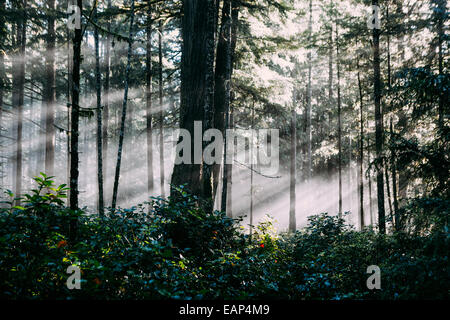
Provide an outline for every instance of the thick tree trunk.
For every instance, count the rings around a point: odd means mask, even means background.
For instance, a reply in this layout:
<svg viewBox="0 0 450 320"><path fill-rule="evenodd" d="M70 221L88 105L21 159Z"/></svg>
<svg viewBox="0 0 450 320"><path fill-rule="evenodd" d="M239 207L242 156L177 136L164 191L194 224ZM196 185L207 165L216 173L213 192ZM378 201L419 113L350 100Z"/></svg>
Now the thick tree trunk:
<svg viewBox="0 0 450 320"><path fill-rule="evenodd" d="M385 219L385 209L383 169L383 161L382 157L383 147L383 116L381 108L381 86L380 63L380 52L379 48L380 30L375 28L373 30L373 58L374 80L374 93L375 115L375 142L377 162L377 193L378 215L379 232L384 234L386 230ZM378 0L373 0L372 5L378 6Z"/></svg>
<svg viewBox="0 0 450 320"><path fill-rule="evenodd" d="M46 73L46 80L44 83L44 97L46 110L45 133L45 173L48 175L54 175L55 147L55 129L54 125L55 119L55 99L56 101L55 92L55 42L56 38L55 31L55 0L47 0L47 6L49 10L47 22L48 24L47 28L46 51L45 57L46 59L45 67Z"/></svg>
<svg viewBox="0 0 450 320"><path fill-rule="evenodd" d="M101 94L101 79L100 68L99 45L99 39L98 30L95 26L94 30L95 52L95 58L96 84L97 106L97 172L98 194L98 206L99 214L102 215L104 214L103 183L103 158L102 135L102 117ZM95 8L94 14L97 22L97 8Z"/></svg>
<svg viewBox="0 0 450 320"><path fill-rule="evenodd" d="M154 187L153 164L152 121L152 53L152 47L151 43L152 33L152 21L151 0L147 0L147 10L146 33L147 40L146 47L146 127L147 149L147 189L148 195L152 195Z"/></svg>
<svg viewBox="0 0 450 320"><path fill-rule="evenodd" d="M115 209L117 200L117 196L119 184L120 172L122 156L123 145L125 128L126 114L127 110L128 92L129 72L130 74L131 65L132 45L133 41L132 34L134 18L134 10L135 4L134 0L132 0L131 5L130 21L129 32L128 47L127 56L127 64L125 74L125 81L124 94L122 108L121 120L120 125L119 140L118 151L114 182L112 200L112 209Z"/></svg>
<svg viewBox="0 0 450 320"><path fill-rule="evenodd" d="M215 0L204 1L196 0L189 1L183 1L182 30L183 48L182 46L180 125L180 129L186 129L194 139L191 139L191 160L189 164L184 163L175 165L172 176L172 184L176 186L186 184L188 190L197 195L209 197L206 188L209 182L208 170L202 170L202 160L198 163L193 162L200 141L195 144L194 127L194 121L203 121L203 129L211 127L213 120L212 113L214 82L213 60L214 56L214 22Z"/></svg>

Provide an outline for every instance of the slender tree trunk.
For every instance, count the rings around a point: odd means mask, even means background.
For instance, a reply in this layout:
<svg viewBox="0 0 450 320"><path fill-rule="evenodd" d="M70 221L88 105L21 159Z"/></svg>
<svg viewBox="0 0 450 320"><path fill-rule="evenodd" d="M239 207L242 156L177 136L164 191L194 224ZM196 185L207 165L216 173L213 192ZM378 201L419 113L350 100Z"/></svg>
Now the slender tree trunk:
<svg viewBox="0 0 450 320"><path fill-rule="evenodd" d="M394 228L399 232L398 202L397 195L397 176L396 163L394 151L391 147L391 156L390 160L392 173L392 188L393 210L394 221L393 219ZM388 76L387 81L389 93L391 90L391 59L390 40L390 36L388 32L387 37L387 58ZM393 120L391 115L390 122L390 138L391 144L393 137ZM386 8L386 19L389 19L389 5ZM392 105L390 105L389 111L392 112ZM391 208L391 215L392 213L392 206Z"/></svg>
<svg viewBox="0 0 450 320"><path fill-rule="evenodd" d="M290 162L290 202L289 225L289 232L296 232L296 153L297 143L296 120L297 116L295 110L295 98L294 103L291 114L291 139Z"/></svg>
<svg viewBox="0 0 450 320"><path fill-rule="evenodd" d="M66 173L66 177L67 185L71 186L70 185L71 171L71 122L72 100L72 93L73 87L72 83L73 77L72 70L73 72L73 56L72 58L73 50L71 47L70 42L71 37L69 29L67 29L67 53L68 51L67 60L67 72L68 76L67 83L67 130L66 135L67 133L67 152ZM70 206L71 193L69 188L67 195L66 205ZM41 117L41 124L42 122L42 115ZM38 155L42 154L40 151Z"/></svg>
<svg viewBox="0 0 450 320"><path fill-rule="evenodd" d="M146 33L147 38L146 49L146 123L147 145L147 191L150 196L153 192L154 187L153 164L152 121L152 53L152 47L151 43L152 33L152 20L151 1L149 0L147 2L147 10Z"/></svg>
<svg viewBox="0 0 450 320"><path fill-rule="evenodd" d="M251 131L250 152L250 218L249 224L250 226L250 237L252 236L253 230L253 217L254 219L253 212L253 161L253 155L254 157L253 151L254 149L252 145L254 142L254 137L253 133L254 125L254 106L255 102L254 99L252 103L251 118Z"/></svg>
<svg viewBox="0 0 450 320"><path fill-rule="evenodd" d="M233 169L233 164L231 163L232 164L227 164L228 168L227 173L227 181L228 185L227 188L226 205L227 214L229 217L233 217L232 203L233 181L232 177ZM234 115L232 106L231 105L230 110L231 108L229 118L230 122L229 123L229 128L232 129L234 128Z"/></svg>
<svg viewBox="0 0 450 320"><path fill-rule="evenodd" d="M47 29L47 34L46 45L47 45L45 58L46 58L45 68L46 70L46 80L44 83L44 97L46 110L45 133L45 173L52 176L54 173L55 147L55 129L54 125L55 117L55 99L56 101L55 92L55 42L56 38L55 31L55 0L47 0L47 6L49 10L47 21L48 24Z"/></svg>
<svg viewBox="0 0 450 320"><path fill-rule="evenodd" d="M363 229L365 225L364 214L364 194L363 171L364 149L364 136L363 113L363 97L361 80L360 76L360 72L359 57L357 63L357 70L358 70L357 74L359 94L360 110L360 133L359 146L358 169L358 182L359 204L360 230L364 230Z"/></svg>
<svg viewBox="0 0 450 320"><path fill-rule="evenodd" d="M72 82L72 93L71 116L70 114L71 122L70 147L70 207L73 211L78 209L78 200L79 192L78 188L79 172L79 153L78 149L79 143L79 129L80 107L79 103L80 97L80 74L81 54L82 32L81 28L79 29L75 29L73 41L73 59ZM73 219L71 222L71 241L75 240L77 229L77 221ZM80 14L82 14L83 10L82 0L77 0L77 4L80 10Z"/></svg>
<svg viewBox="0 0 450 320"><path fill-rule="evenodd" d="M404 205L407 197L407 192L409 179L406 170L400 170L398 174L398 194L399 202L400 206ZM408 119L402 105L398 113L398 118L397 127L400 135L405 133L407 126ZM405 62L405 56L404 37L405 36L401 35L398 44L398 50L400 53L400 62ZM396 8L396 13L400 15L402 14L402 9L403 7L401 2L398 2Z"/></svg>
<svg viewBox="0 0 450 320"><path fill-rule="evenodd" d="M3 112L4 96L6 84L6 80L5 59L5 54L4 50L0 50L0 135L4 134L3 133ZM6 20L4 15L0 15L0 48L4 47L6 43L6 36L7 32L6 25ZM4 151L3 153L4 148L3 145L0 145L1 168L0 177L0 184L5 187L4 178L6 168L5 163L6 165L6 159L4 162ZM0 0L0 10L5 10L6 4L6 0Z"/></svg>
<svg viewBox="0 0 450 320"><path fill-rule="evenodd" d="M215 69L214 116L214 128L218 129L224 134L226 125L225 118L229 108L230 100L231 63L231 0L224 0L222 10L221 28L220 29L218 43ZM213 197L215 197L220 175L220 163L213 164ZM228 167L227 169L225 162L223 163L224 169L223 175L226 176ZM226 207L226 201L222 201L225 205L222 210ZM224 155L225 160L225 156L226 148L225 146Z"/></svg>
<svg viewBox="0 0 450 320"><path fill-rule="evenodd" d="M383 168L383 161L382 157L383 147L383 116L381 108L381 86L380 63L380 51L379 46L380 30L375 28L373 30L373 57L374 79L374 93L375 115L375 140L377 163L377 193L378 215L379 232L384 234L386 230L385 219L384 189ZM378 6L378 0L373 0L372 5Z"/></svg>
<svg viewBox="0 0 450 320"><path fill-rule="evenodd" d="M396 156L392 148L391 150L391 160L392 174L393 196L394 214L395 224L394 224L396 231L400 231L401 229L400 214L398 205L397 192L397 179L396 160ZM394 133L393 128L393 120L391 116L390 121L390 130L391 140Z"/></svg>
<svg viewBox="0 0 450 320"><path fill-rule="evenodd" d="M368 164L367 175L368 179L369 195L369 200L370 220L370 225L373 225L374 221L373 216L373 208L372 189L372 182L371 169L370 165L371 163L370 148L370 144L369 137L367 137L367 158ZM369 127L367 121L367 128Z"/></svg>
<svg viewBox="0 0 450 320"><path fill-rule="evenodd" d="M336 24L336 49L337 57L336 55L337 75L337 96L338 118L338 174L339 194L338 207L339 207L338 211L339 217L342 217L342 136L341 113L341 99L340 76L340 67L339 44L339 40L338 25Z"/></svg>
<svg viewBox="0 0 450 320"><path fill-rule="evenodd" d="M385 181L386 187L386 191L388 199L387 200L389 208L389 212L391 219L393 215L393 213L392 202L390 189L388 168L387 167L387 163L385 163L384 169L385 173L385 177L386 183Z"/></svg>
<svg viewBox="0 0 450 320"><path fill-rule="evenodd" d="M438 68L439 76L443 76L443 44L445 36L444 27L444 17L448 14L447 7L447 0L439 0L438 3L438 9L439 9L437 25L438 25ZM438 118L438 125L440 130L444 130L444 96L441 90L439 95Z"/></svg>
<svg viewBox="0 0 450 320"><path fill-rule="evenodd" d="M206 59L206 72L205 74L206 92L204 108L203 131L204 132L214 126L214 90L215 82L214 70L215 54L215 35L216 25L215 13L216 15L215 6L216 0L209 0L207 8L207 18L206 47L207 52ZM203 160L201 175L202 173L202 195L207 201L206 211L211 211L213 208L213 200L212 196L213 192L212 177L212 172L213 166ZM203 142L203 150L207 147L207 142Z"/></svg>
<svg viewBox="0 0 450 320"><path fill-rule="evenodd" d="M334 109L333 88L333 49L334 51L333 44L333 24L330 20L329 31L329 39L328 72L328 102L329 106L328 117L328 126L329 130L328 131L329 137L331 140L333 131L332 120L333 113L332 110ZM328 162L328 176L331 177L332 175L333 163L330 158ZM333 4L333 1L330 1L330 8Z"/></svg>
<svg viewBox="0 0 450 320"><path fill-rule="evenodd" d="M158 42L159 66L159 102L160 110L159 114L160 136L160 183L161 195L164 199L165 195L164 185L165 179L164 156L164 122L163 99L163 64L162 57L163 59L162 50L162 35L163 29L162 22L160 19L159 23Z"/></svg>
<svg viewBox="0 0 450 320"><path fill-rule="evenodd" d="M103 170L104 182L106 186L108 182L108 143L109 113L110 101L109 103L110 85L110 75L111 63L110 58L111 38L111 34L109 33L111 30L111 18L108 18L107 27L108 33L106 37L105 60L105 74L103 99L104 103L103 108L103 120L102 145L103 151L102 149L103 164L104 162ZM107 9L110 10L111 8L111 0L108 0L107 5Z"/></svg>
<svg viewBox="0 0 450 320"><path fill-rule="evenodd" d="M23 119L24 95L25 69L25 58L26 36L26 30L27 20L26 16L23 16L18 24L16 37L19 48L19 54L17 66L17 74L16 83L12 85L16 91L15 97L13 100L13 106L17 111L16 142L16 155L15 162L16 160L15 181L15 196L17 197L21 196L22 190L22 178L23 156L22 151ZM27 5L27 1L23 1L21 8L25 9ZM20 205L20 199L16 200L16 205Z"/></svg>
<svg viewBox="0 0 450 320"><path fill-rule="evenodd" d="M120 127L119 140L118 151L114 182L112 200L112 209L114 210L116 206L117 196L119 184L121 162L122 158L123 142L124 138L125 126L126 114L127 110L128 90L129 75L131 66L131 62L132 48L133 41L132 34L134 18L134 13L135 1L133 0L131 2L130 24L129 29L128 49L127 54L127 64L125 74L125 82L124 95L122 107L122 111Z"/></svg>
<svg viewBox="0 0 450 320"><path fill-rule="evenodd" d="M233 97L231 89L231 80L233 69L234 58L237 39L237 29L239 10L239 5L237 0L231 0L231 17L230 62L230 69L229 82L228 87L230 91L229 94L229 102L226 106L226 127L224 131L226 134L226 129L230 128L231 130L233 127L233 110L232 105ZM224 180L222 194L222 211L226 212L229 217L233 217L232 208L232 179L233 163L227 164L226 165L225 160L227 156L226 151L226 135L225 133L224 154L224 170L223 174L224 176Z"/></svg>
<svg viewBox="0 0 450 320"><path fill-rule="evenodd" d="M98 206L99 214L102 215L104 214L103 183L103 158L102 135L102 117L101 94L101 77L100 68L99 45L99 39L98 30L95 26L94 31L95 51L95 55L96 83L97 105L97 167L98 197ZM97 7L95 7L94 16L95 14L96 21L98 21L97 16Z"/></svg>
<svg viewBox="0 0 450 320"><path fill-rule="evenodd" d="M309 182L311 180L312 168L312 156L311 151L312 153L311 138L311 120L312 86L311 82L312 74L312 53L310 48L308 51L308 77L307 98L306 121L306 132L307 154L307 172L306 177ZM309 18L308 29L309 33L308 40L308 44L312 47L312 0L310 0L309 5Z"/></svg>

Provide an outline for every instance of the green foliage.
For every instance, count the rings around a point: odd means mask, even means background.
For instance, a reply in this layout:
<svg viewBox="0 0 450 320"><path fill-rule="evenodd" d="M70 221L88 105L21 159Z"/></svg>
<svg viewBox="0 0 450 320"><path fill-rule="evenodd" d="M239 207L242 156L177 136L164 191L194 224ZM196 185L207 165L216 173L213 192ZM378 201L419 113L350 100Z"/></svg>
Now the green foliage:
<svg viewBox="0 0 450 320"><path fill-rule="evenodd" d="M447 223L432 221L426 233L379 235L370 229L357 233L341 219L325 214L310 217L307 228L294 234L276 234L269 219L256 226L252 238L243 232L238 220L229 219L221 212L205 213L196 197L191 196L181 187L175 189L170 199L154 198L151 202L128 209L109 210L104 216L69 211L63 204L65 186L54 188L50 177L44 176L35 179L39 187L25 197L23 207L13 206L0 210L0 297L11 299L21 298L34 299L242 299L270 298L307 299L391 299L448 298L450 283L448 257L450 242ZM366 286L366 267L374 264L381 268L381 290L369 291ZM81 268L81 290L66 288L67 268L70 264ZM78 243L69 243L69 220L78 217Z"/></svg>

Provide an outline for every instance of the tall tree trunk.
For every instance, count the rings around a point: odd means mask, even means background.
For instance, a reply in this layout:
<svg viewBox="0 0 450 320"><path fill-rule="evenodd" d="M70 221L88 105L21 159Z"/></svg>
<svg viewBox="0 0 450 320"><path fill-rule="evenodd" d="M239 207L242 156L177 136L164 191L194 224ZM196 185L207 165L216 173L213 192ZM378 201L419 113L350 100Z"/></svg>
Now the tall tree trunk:
<svg viewBox="0 0 450 320"><path fill-rule="evenodd" d="M99 214L102 215L104 214L103 183L103 158L102 135L102 117L101 94L101 77L100 68L99 45L99 40L98 29L96 26L94 29L95 53L95 59L96 81L97 107L97 167L98 197L98 206ZM98 22L97 15L97 7L95 7L94 12L95 18Z"/></svg>
<svg viewBox="0 0 450 320"><path fill-rule="evenodd" d="M73 50L70 43L71 34L69 29L67 29L67 72L68 76L67 83L67 128L66 136L67 148L66 176L67 185L71 186L70 185L71 171L71 122L72 100L72 93L73 87L72 82L73 78L73 60L72 53L73 55ZM66 205L70 206L71 193L69 188L67 195ZM42 122L42 115L41 117L41 124ZM40 155L41 151L37 154Z"/></svg>
<svg viewBox="0 0 450 320"><path fill-rule="evenodd" d="M333 114L332 110L334 109L333 92L333 49L334 51L333 44L333 23L330 17L329 28L329 36L328 59L328 135L331 140L333 132L332 120ZM327 165L327 169L328 177L331 178L333 169L333 162L329 158ZM330 1L330 10L333 5L333 1Z"/></svg>
<svg viewBox="0 0 450 320"><path fill-rule="evenodd" d="M398 232L400 227L398 213L397 185L397 175L395 155L394 151L391 147L390 161L392 173L392 193L394 216L394 227ZM387 80L389 93L391 90L391 85L392 81L391 74L391 57L390 40L390 36L388 32L387 37L387 58L388 76ZM393 120L391 115L390 120L390 141L392 144L393 134ZM389 7L387 4L386 11L386 19L389 19ZM389 111L392 112L392 105L390 105Z"/></svg>
<svg viewBox="0 0 450 320"><path fill-rule="evenodd" d="M195 143L194 140L198 133L194 135L194 121L203 121L203 130L207 129L213 122L212 113L214 82L214 71L213 67L214 59L214 22L215 0L204 1L197 0L183 1L182 30L182 36L183 42L181 64L181 90L180 113L180 128L187 130L194 139L191 139L191 159L190 163L175 164L171 181L176 186L186 184L188 190L194 194L208 197L206 188L209 182L208 170L202 170L202 160L195 157L198 152L198 143L201 147L201 140Z"/></svg>
<svg viewBox="0 0 450 320"><path fill-rule="evenodd" d="M79 143L79 129L80 107L79 103L80 97L80 74L81 54L82 32L81 28L79 29L75 29L73 41L73 59L72 82L72 93L71 116L70 153L70 207L73 211L78 209L78 200L79 192L78 188L79 172L79 153L78 149ZM76 238L77 228L77 222L74 218L71 222L71 239L73 242ZM77 4L81 15L83 11L83 7L82 0L77 0Z"/></svg>
<svg viewBox="0 0 450 320"><path fill-rule="evenodd" d="M398 187L398 195L400 202L400 206L405 204L407 196L407 192L409 180L406 170L400 170L398 176L399 176ZM408 120L407 115L403 109L403 104L398 112L398 118L397 127L400 134L404 134L406 130ZM398 50L400 53L400 62L405 61L405 56L404 37L405 36L401 35L398 44ZM396 8L396 14L402 15L403 6L401 2L398 2Z"/></svg>
<svg viewBox="0 0 450 320"><path fill-rule="evenodd" d="M342 217L342 136L341 113L341 99L340 76L340 67L339 44L339 39L338 26L336 22L336 51L337 57L336 55L337 75L337 96L338 118L338 181L339 186L338 213L339 217Z"/></svg>
<svg viewBox="0 0 450 320"><path fill-rule="evenodd" d="M438 41L438 68L439 76L443 76L443 46L444 38L446 37L445 33L444 28L445 17L448 13L447 8L447 0L439 0L438 3L438 19L437 23ZM440 130L444 129L444 96L441 89L439 96L438 117L438 126Z"/></svg>
<svg viewBox="0 0 450 320"><path fill-rule="evenodd" d="M395 224L394 224L396 231L400 231L401 229L400 214L398 205L397 192L397 179L396 160L396 156L392 148L391 150L391 160L392 174L393 196L394 214ZM394 132L393 129L393 120L391 116L390 121L390 134L392 140Z"/></svg>
<svg viewBox="0 0 450 320"><path fill-rule="evenodd" d="M103 99L104 103L103 110L103 119L102 146L103 150L102 151L103 163L105 164L103 167L103 173L105 185L107 185L108 181L108 139L109 117L109 110L110 104L109 100L110 86L110 75L111 63L110 59L111 37L111 19L112 18L108 17L107 27L108 33L106 37L105 60L105 74ZM107 5L107 9L110 10L112 6L111 5L111 0L108 0Z"/></svg>
<svg viewBox="0 0 450 320"><path fill-rule="evenodd" d="M363 229L365 225L364 214L364 193L363 172L364 150L364 136L363 113L363 97L361 80L360 76L360 72L359 57L357 63L357 74L359 94L360 110L360 133L359 146L358 169L358 184L359 204L360 230L364 230Z"/></svg>
<svg viewBox="0 0 450 320"><path fill-rule="evenodd" d="M306 133L307 155L307 172L306 177L309 183L311 179L312 169L312 156L311 151L312 153L311 138L311 120L312 86L311 82L312 74L312 55L311 48L309 48L308 53L308 77L307 98L306 121ZM308 45L312 47L312 0L310 0L309 5L309 14L308 33L309 31L308 40Z"/></svg>
<svg viewBox="0 0 450 320"><path fill-rule="evenodd" d="M379 48L380 30L376 28L373 28L373 58L374 80L374 93L375 115L375 140L377 163L377 193L378 215L379 232L384 234L386 230L385 220L384 187L382 154L383 150L383 116L381 108L381 86L380 63L380 52ZM378 6L378 0L373 0L371 5Z"/></svg>
<svg viewBox="0 0 450 320"><path fill-rule="evenodd" d="M21 10L22 8L24 10L23 14L17 26L17 32L16 37L19 50L18 61L16 67L17 69L16 78L13 84L13 89L16 91L13 100L13 106L16 110L17 114L16 139L16 155L15 159L16 163L15 168L15 196L18 197L22 194L22 176L23 156L22 151L23 119L24 95L25 69L25 57L26 35L26 27L27 21L25 11L27 4L26 0L22 2ZM16 205L20 205L20 200L16 199Z"/></svg>
<svg viewBox="0 0 450 320"><path fill-rule="evenodd" d="M125 84L124 93L120 126L119 140L118 151L114 182L112 200L112 208L115 209L116 205L118 189L119 185L120 171L122 156L123 144L125 128L125 124L127 108L128 92L129 72L130 74L133 37L132 39L133 34L132 34L134 18L134 13L135 1L133 0L131 2L130 24L129 27L128 48L127 55L127 64L125 74Z"/></svg>
<svg viewBox="0 0 450 320"><path fill-rule="evenodd" d="M0 49L0 135L4 134L3 133L3 112L4 96L6 84L6 76L5 63L5 54L4 50ZM5 46L7 37L6 20L4 15L0 15L0 48L3 48ZM4 181L4 177L6 169L4 158L3 159L4 154L3 149L4 149L3 145L0 145L1 168L0 177L0 183L3 187L5 185ZM6 4L6 0L0 0L0 10L5 10Z"/></svg>
<svg viewBox="0 0 450 320"><path fill-rule="evenodd" d="M221 28L220 28L217 51L215 70L214 117L214 128L218 129L224 134L226 125L225 118L229 108L230 100L231 61L231 0L224 0L222 10ZM213 197L215 197L220 175L220 163L213 164ZM224 163L224 170L223 175L226 176L227 172L226 164ZM225 160L225 156L226 148L225 146L224 155ZM225 205L222 210L227 206Z"/></svg>
<svg viewBox="0 0 450 320"><path fill-rule="evenodd" d="M255 102L253 98L251 114L251 138L249 148L250 146L250 218L249 224L250 226L250 231L249 233L251 238L253 231L253 220L254 216L253 211L254 208L253 203L253 170L254 172L253 165L253 155L254 157L253 151L254 149L252 145L254 142L254 137L253 133L254 125L254 106Z"/></svg>
<svg viewBox="0 0 450 320"><path fill-rule="evenodd" d="M147 149L147 189L148 195L152 195L154 186L153 167L153 149L152 136L152 71L152 47L151 43L152 33L152 19L151 0L147 0L147 5L146 36L147 37L146 48L146 127Z"/></svg>
<svg viewBox="0 0 450 320"><path fill-rule="evenodd" d="M159 66L159 105L160 109L159 113L160 139L159 143L160 147L160 183L161 195L164 199L165 195L164 184L165 180L164 155L164 121L163 98L163 64L162 57L163 59L162 50L162 35L163 29L162 22L163 21L159 20L158 44Z"/></svg>
<svg viewBox="0 0 450 320"><path fill-rule="evenodd" d="M225 115L227 120L225 121L226 126L224 132L226 133L227 128L233 129L233 110L231 105L232 103L233 97L231 89L231 80L233 69L234 58L237 39L237 29L239 10L239 5L237 0L231 0L231 13L230 58L230 73L228 86L225 87L229 89L229 103L224 106L226 106ZM233 163L227 164L226 165L225 160L227 158L226 149L226 135L225 133L224 148L224 166L223 179L222 201L221 210L227 213L228 217L233 217L232 208L232 177ZM216 105L215 107L216 111L218 108Z"/></svg>
<svg viewBox="0 0 450 320"><path fill-rule="evenodd" d="M291 135L290 158L290 202L289 225L289 232L296 232L296 153L297 143L296 120L297 116L295 110L295 97L294 102L291 114Z"/></svg>
<svg viewBox="0 0 450 320"><path fill-rule="evenodd" d="M56 38L55 31L55 0L47 0L47 6L49 11L47 21L48 25L47 28L46 51L45 57L46 61L45 67L46 71L46 80L44 83L44 97L46 110L45 141L45 173L52 176L54 173L55 149L55 129L54 125L55 119L55 99L56 101L55 92L55 42Z"/></svg>
<svg viewBox="0 0 450 320"><path fill-rule="evenodd" d="M368 164L367 175L368 179L369 195L369 201L370 225L372 226L374 222L373 215L373 208L372 189L372 185L371 166L370 145L369 136L368 138L367 136L367 158ZM367 123L367 128L369 127L368 124L368 120Z"/></svg>

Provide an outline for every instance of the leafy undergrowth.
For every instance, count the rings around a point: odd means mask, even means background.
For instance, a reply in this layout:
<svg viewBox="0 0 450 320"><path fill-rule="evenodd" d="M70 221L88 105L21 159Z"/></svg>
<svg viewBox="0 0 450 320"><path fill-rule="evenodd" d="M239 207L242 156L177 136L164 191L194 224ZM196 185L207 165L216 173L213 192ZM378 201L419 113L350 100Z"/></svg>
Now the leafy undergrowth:
<svg viewBox="0 0 450 320"><path fill-rule="evenodd" d="M198 200L180 188L176 188L175 197L166 199L154 198L152 202L128 209L110 210L103 216L71 211L63 205L66 187L54 188L50 178L44 175L36 180L39 187L22 199L22 206L14 206L10 203L9 207L0 211L0 298L15 299L250 299L445 299L449 299L450 275L448 258L450 240L447 225L424 235L411 235L404 233L380 235L372 231L356 232L341 219L325 214L310 217L308 227L291 235L274 233L269 222L260 224L251 238L240 228L240 220L229 219L222 212L206 213L198 204ZM369 265L378 265L381 270L381 290L369 290L366 285L367 277L366 270ZM67 289L66 282L69 276L66 269L73 264L81 269L81 289ZM78 221L75 241L70 241L70 222L73 218ZM448 216L448 211L441 213Z"/></svg>

